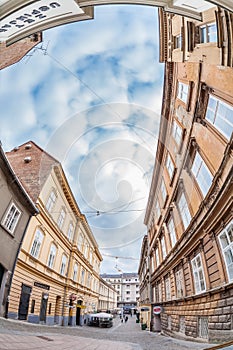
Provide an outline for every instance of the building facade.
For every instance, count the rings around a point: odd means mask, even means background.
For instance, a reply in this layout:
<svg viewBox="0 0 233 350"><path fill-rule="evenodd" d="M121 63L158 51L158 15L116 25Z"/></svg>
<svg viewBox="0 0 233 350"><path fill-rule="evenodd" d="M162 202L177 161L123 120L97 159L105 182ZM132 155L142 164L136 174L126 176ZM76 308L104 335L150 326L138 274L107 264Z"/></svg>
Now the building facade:
<svg viewBox="0 0 233 350"><path fill-rule="evenodd" d="M232 272L233 260L233 214L232 210L233 168L233 80L232 57L232 13L214 6L202 14L203 21L197 23L189 19L168 14L160 10L160 43L161 47L160 60L165 62L165 73L162 112L156 157L150 193L145 217L148 233L150 264L150 280L153 329L162 331L181 337L187 337L204 341L223 341L233 339L233 276Z"/></svg>
<svg viewBox="0 0 233 350"><path fill-rule="evenodd" d="M27 228L15 269L11 287L8 316L15 319L26 320L34 323L68 325L82 325L85 313L92 312L97 309L99 297L99 270L102 259L97 244L85 217L80 211L71 191L60 163L31 141L16 148L7 154L10 163L30 196L41 213L31 219Z"/></svg>
<svg viewBox="0 0 233 350"><path fill-rule="evenodd" d="M149 305L151 300L151 294L150 296L151 291L150 286L150 262L148 244L148 237L146 234L143 239L141 250L140 260L139 264L138 273L140 282L139 289L139 294L140 296L139 301L139 305ZM152 271L154 268L154 266L152 266Z"/></svg>
<svg viewBox="0 0 233 350"><path fill-rule="evenodd" d="M0 146L0 199L1 197L0 206L0 244L1 248L0 265L0 317L7 317L8 313L9 295L11 281L19 251L23 240L28 223L32 215L38 214L38 210L22 186L7 159L1 145Z"/></svg>
<svg viewBox="0 0 233 350"><path fill-rule="evenodd" d="M109 283L114 287L117 292L117 308L121 307L128 306L136 307L138 302L139 294L139 277L137 273L123 273L121 274L102 274L101 276L105 281Z"/></svg>
<svg viewBox="0 0 233 350"><path fill-rule="evenodd" d="M98 311L103 312L114 312L115 309L116 311L117 305L117 292L113 286L100 277L99 286L99 296L98 307Z"/></svg>

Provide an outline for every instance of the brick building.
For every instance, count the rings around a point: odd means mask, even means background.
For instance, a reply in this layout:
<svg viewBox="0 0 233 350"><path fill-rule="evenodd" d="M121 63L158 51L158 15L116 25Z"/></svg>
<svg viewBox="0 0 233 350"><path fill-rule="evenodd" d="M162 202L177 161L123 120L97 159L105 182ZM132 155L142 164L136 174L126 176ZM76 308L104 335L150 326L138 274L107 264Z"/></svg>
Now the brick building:
<svg viewBox="0 0 233 350"><path fill-rule="evenodd" d="M152 310L160 306L161 313L153 313L152 326L155 331L160 330L181 337L187 337L204 341L222 341L233 338L233 214L232 210L233 170L233 85L232 52L232 13L217 7L213 7L202 13L202 23L159 10L160 22L160 60L165 63L164 91L158 144L152 181L145 219L148 231L148 254L150 258L150 281Z"/></svg>

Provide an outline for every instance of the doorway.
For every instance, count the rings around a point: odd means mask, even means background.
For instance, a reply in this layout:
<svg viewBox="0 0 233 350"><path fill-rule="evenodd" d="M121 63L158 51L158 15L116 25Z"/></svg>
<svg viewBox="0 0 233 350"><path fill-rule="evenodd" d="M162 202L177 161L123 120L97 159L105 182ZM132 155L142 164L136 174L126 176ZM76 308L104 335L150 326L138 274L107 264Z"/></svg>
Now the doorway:
<svg viewBox="0 0 233 350"><path fill-rule="evenodd" d="M32 289L31 287L26 285L22 284L21 291L20 301L19 305L18 314L18 319L21 320L26 320L28 315L28 312L30 297Z"/></svg>
<svg viewBox="0 0 233 350"><path fill-rule="evenodd" d="M55 309L54 322L56 324L60 324L61 310L61 296L57 296L56 299Z"/></svg>
<svg viewBox="0 0 233 350"><path fill-rule="evenodd" d="M41 302L40 313L40 322L42 323L46 323L46 315L47 307L48 299L48 295L47 293L43 293L42 296Z"/></svg>

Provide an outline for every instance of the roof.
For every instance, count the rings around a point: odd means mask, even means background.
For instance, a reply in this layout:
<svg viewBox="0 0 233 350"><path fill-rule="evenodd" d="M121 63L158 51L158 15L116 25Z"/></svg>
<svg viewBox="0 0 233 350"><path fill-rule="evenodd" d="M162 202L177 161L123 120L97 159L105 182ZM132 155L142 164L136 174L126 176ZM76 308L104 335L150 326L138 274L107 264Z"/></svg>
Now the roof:
<svg viewBox="0 0 233 350"><path fill-rule="evenodd" d="M32 141L30 141L25 143L20 146L15 148L9 152L6 152L7 157L15 173L26 190L34 202L35 203L38 198L42 188L52 169L54 165L60 164L58 161L42 149Z"/></svg>
<svg viewBox="0 0 233 350"><path fill-rule="evenodd" d="M35 214L39 212L37 208L30 197L17 176L8 160L2 148L1 143L0 144L0 167L7 179L11 185L11 187L15 189L14 193L20 197L20 200L23 205L28 209L31 214Z"/></svg>

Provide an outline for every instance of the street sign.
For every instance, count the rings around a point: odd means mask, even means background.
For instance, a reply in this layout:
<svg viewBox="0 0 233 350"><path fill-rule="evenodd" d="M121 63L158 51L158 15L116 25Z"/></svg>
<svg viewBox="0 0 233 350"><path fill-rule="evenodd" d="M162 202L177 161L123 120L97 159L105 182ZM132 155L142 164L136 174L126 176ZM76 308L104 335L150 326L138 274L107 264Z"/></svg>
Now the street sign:
<svg viewBox="0 0 233 350"><path fill-rule="evenodd" d="M159 315L162 311L162 307L160 306L156 306L153 308L153 312L155 315Z"/></svg>

